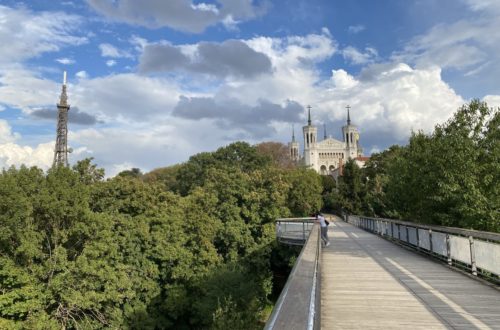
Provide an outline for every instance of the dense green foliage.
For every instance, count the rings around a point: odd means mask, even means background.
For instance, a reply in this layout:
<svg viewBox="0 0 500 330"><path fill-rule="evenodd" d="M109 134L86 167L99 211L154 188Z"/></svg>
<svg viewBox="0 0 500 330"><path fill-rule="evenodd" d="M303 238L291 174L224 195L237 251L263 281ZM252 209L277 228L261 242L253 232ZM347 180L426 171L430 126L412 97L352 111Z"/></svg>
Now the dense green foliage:
<svg viewBox="0 0 500 330"><path fill-rule="evenodd" d="M272 269L288 267L293 254L276 246L273 220L278 217L308 214L321 208L321 179L314 171L281 167L268 155L245 143L235 143L214 152L195 155L186 163L143 175L137 170L126 171L114 178L104 181L104 172L88 159L80 162L71 169L63 167L53 168L46 173L36 168L10 168L0 174L0 329L88 329L109 328L132 329L175 329L202 328L225 329L261 329L272 290Z"/></svg>
<svg viewBox="0 0 500 330"><path fill-rule="evenodd" d="M395 218L424 223L500 232L500 111L489 107L484 103L475 100L459 109L452 119L444 124L436 126L434 132L428 135L421 132L413 133L406 147L394 146L383 152L373 155L365 168L359 169L354 162L347 162L344 173L339 183L338 195L324 203L338 210L343 208L352 213L374 216Z"/></svg>

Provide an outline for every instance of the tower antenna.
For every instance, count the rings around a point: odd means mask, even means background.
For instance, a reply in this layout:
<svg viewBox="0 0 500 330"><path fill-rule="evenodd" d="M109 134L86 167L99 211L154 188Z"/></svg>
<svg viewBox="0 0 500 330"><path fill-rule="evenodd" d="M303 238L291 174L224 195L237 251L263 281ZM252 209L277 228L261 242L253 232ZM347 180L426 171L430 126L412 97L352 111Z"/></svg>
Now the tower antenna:
<svg viewBox="0 0 500 330"><path fill-rule="evenodd" d="M59 103L57 104L58 114L56 142L54 153L54 157L53 166L68 166L68 147L67 142L68 130L67 126L68 122L68 112L71 106L67 103L68 99L66 89L67 78L66 71L64 71L63 78L63 83Z"/></svg>
<svg viewBox="0 0 500 330"><path fill-rule="evenodd" d="M312 107L309 105L307 106L308 110L308 126L311 126L311 115L310 111Z"/></svg>
<svg viewBox="0 0 500 330"><path fill-rule="evenodd" d="M351 109L350 105L348 105L346 106L347 112L347 125L350 125L351 124L350 113L350 107Z"/></svg>

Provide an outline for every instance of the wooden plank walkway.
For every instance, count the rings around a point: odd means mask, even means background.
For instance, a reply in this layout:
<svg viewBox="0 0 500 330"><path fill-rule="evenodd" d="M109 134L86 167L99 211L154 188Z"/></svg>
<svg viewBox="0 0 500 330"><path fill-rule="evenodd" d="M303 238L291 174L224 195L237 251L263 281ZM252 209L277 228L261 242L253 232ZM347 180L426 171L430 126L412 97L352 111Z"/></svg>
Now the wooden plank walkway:
<svg viewBox="0 0 500 330"><path fill-rule="evenodd" d="M329 227L330 246L323 249L321 265L321 329L500 329L500 290L493 288L430 259L400 247L373 234L364 231L336 218Z"/></svg>

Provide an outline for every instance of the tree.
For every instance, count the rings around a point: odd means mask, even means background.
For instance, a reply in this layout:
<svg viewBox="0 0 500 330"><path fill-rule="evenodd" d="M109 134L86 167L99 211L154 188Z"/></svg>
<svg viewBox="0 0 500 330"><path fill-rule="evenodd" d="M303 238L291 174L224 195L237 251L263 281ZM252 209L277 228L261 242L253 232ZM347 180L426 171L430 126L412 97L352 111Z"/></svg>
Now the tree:
<svg viewBox="0 0 500 330"><path fill-rule="evenodd" d="M498 211L500 207L499 194L499 168L500 150L498 146L499 128L499 110L490 108L483 102L473 100L470 104L462 106L449 121L441 125L437 125L433 133L429 135L420 132L412 134L408 146L404 147L388 167L387 198L388 207L397 215L407 220L443 225L494 231L500 230Z"/></svg>
<svg viewBox="0 0 500 330"><path fill-rule="evenodd" d="M140 178L143 176L142 171L138 168L133 168L129 170L127 170L121 171L121 172L116 175L122 177Z"/></svg>
<svg viewBox="0 0 500 330"><path fill-rule="evenodd" d="M362 203L364 196L364 186L362 182L362 173L360 169L354 160L350 159L345 163L343 171L343 175L339 179L339 184L338 186L339 192L342 197L342 204L343 208L349 211L350 213L359 214L361 213Z"/></svg>
<svg viewBox="0 0 500 330"><path fill-rule="evenodd" d="M151 171L147 173L142 176L142 180L147 183L157 183L163 185L166 191L177 192L179 191L177 179L177 174L178 176L179 170L183 167L179 163L168 167L158 168Z"/></svg>
<svg viewBox="0 0 500 330"><path fill-rule="evenodd" d="M321 180L321 176L311 169L298 168L286 173L287 181L291 184L288 193L287 204L293 216L310 216L316 212L320 211L322 207L322 197L321 195L323 188Z"/></svg>
<svg viewBox="0 0 500 330"><path fill-rule="evenodd" d="M256 149L259 154L270 157L274 165L281 168L290 169L296 166L294 162L292 161L288 147L288 146L278 142L264 142L256 145Z"/></svg>

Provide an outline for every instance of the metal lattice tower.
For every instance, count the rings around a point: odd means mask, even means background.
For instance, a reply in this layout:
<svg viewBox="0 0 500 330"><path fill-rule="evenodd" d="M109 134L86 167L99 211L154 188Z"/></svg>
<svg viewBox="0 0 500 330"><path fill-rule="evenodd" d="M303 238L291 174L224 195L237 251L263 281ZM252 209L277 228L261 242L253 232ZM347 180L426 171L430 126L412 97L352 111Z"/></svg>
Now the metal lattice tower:
<svg viewBox="0 0 500 330"><path fill-rule="evenodd" d="M59 102L57 105L58 113L57 132L56 143L54 153L54 159L53 166L68 166L68 146L67 142L68 130L67 126L68 122L68 113L70 106L67 101L68 99L66 91L66 71L64 71L63 82L62 89Z"/></svg>

